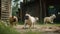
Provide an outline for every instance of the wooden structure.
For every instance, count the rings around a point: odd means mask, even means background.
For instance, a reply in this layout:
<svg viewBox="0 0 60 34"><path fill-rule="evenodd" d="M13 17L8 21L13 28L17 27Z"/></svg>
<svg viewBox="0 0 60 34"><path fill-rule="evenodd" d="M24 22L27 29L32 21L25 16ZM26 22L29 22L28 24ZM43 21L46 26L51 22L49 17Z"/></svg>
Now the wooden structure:
<svg viewBox="0 0 60 34"><path fill-rule="evenodd" d="M36 16L40 18L40 21L43 20L44 17L46 17L46 16L50 16L49 14L50 14L50 12L53 14L56 14L57 17L56 19L57 21L60 19L59 17L60 17L59 15L60 15L60 14L57 13L60 12L59 8L60 9L59 6L60 6L60 2L59 2L60 0L30 0L28 1L28 0L25 0L20 4L21 5L21 9L22 11L21 12L22 12L22 18L24 20L24 16L26 12L30 13L31 15ZM54 8L52 13L52 11L50 11L50 9L48 9L49 8L49 6L54 6L53 8ZM55 9L56 9L56 10ZM55 10L55 11L54 11ZM50 11L50 12L49 12Z"/></svg>
<svg viewBox="0 0 60 34"><path fill-rule="evenodd" d="M7 21L8 20L10 15L11 15L11 0L0 0L0 19L4 21Z"/></svg>

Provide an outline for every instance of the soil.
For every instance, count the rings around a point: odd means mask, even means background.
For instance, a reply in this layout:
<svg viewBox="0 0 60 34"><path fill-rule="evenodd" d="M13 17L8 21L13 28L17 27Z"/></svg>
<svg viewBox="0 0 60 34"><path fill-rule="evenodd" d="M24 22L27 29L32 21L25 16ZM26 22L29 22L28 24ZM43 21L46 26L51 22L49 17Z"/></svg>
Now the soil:
<svg viewBox="0 0 60 34"><path fill-rule="evenodd" d="M30 30L32 31L36 31L47 32L59 32L60 34L60 26L45 26L35 25L33 29L33 26L31 29L27 28L24 28L24 25L18 25L13 27L19 32L26 32Z"/></svg>

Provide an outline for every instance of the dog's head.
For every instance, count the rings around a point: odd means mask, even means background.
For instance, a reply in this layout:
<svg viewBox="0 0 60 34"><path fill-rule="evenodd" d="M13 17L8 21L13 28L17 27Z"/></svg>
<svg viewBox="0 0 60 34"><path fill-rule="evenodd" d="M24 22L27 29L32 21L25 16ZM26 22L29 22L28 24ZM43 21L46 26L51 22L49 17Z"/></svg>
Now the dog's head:
<svg viewBox="0 0 60 34"><path fill-rule="evenodd" d="M37 17L34 18L37 20L39 20L39 18Z"/></svg>
<svg viewBox="0 0 60 34"><path fill-rule="evenodd" d="M52 18L56 18L56 15L55 14L51 15L54 17Z"/></svg>
<svg viewBox="0 0 60 34"><path fill-rule="evenodd" d="M30 16L30 14L25 14L25 16Z"/></svg>

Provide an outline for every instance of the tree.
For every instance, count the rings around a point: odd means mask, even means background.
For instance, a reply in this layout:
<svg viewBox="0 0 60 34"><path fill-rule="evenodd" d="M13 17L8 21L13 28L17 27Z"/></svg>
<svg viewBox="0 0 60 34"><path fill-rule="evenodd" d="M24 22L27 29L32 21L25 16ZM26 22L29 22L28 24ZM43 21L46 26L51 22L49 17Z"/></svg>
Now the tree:
<svg viewBox="0 0 60 34"><path fill-rule="evenodd" d="M14 6L12 8L12 15L15 16L16 16L16 12L18 11L18 1L20 0L14 0L13 3L14 1Z"/></svg>

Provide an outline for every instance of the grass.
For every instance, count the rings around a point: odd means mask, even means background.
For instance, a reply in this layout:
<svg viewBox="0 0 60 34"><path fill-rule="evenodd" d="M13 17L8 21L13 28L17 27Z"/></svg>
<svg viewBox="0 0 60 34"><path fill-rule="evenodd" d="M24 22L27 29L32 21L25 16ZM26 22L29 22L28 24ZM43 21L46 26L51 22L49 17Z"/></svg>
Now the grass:
<svg viewBox="0 0 60 34"><path fill-rule="evenodd" d="M6 26L2 23L0 21L0 34L21 34L14 29L8 26Z"/></svg>
<svg viewBox="0 0 60 34"><path fill-rule="evenodd" d="M6 26L3 23L0 23L0 34L44 34L43 32L40 32L40 31L35 31L33 32L33 31L23 32L24 33L18 32L14 28L11 28L12 27ZM38 24L39 26L54 26L55 25L55 26L60 26L60 24ZM21 22L20 22L21 23ZM21 25L21 24L20 25Z"/></svg>

